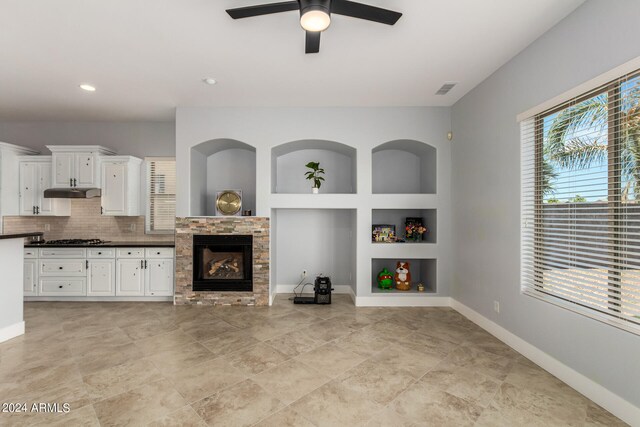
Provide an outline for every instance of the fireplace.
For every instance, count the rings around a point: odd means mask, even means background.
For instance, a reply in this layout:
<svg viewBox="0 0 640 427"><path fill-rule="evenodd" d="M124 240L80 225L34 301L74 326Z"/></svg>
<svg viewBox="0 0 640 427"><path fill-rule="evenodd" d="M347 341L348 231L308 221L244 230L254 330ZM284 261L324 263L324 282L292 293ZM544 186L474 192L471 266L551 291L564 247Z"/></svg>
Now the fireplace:
<svg viewBox="0 0 640 427"><path fill-rule="evenodd" d="M193 235L193 291L231 291L240 292L253 291L253 235Z"/></svg>

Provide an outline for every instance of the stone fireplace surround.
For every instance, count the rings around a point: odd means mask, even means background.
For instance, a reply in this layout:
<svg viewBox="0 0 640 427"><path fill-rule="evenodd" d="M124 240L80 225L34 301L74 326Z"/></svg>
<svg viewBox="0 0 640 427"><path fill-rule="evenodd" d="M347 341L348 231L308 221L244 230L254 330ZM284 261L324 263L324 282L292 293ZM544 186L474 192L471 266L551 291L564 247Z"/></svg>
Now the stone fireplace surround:
<svg viewBox="0 0 640 427"><path fill-rule="evenodd" d="M210 305L222 305L267 306L269 302L269 249L270 231L269 218L263 217L228 217L176 217L175 245L176 265L174 304L179 305L205 304ZM193 235L253 235L253 292L224 292L194 291L192 286L193 272Z"/></svg>

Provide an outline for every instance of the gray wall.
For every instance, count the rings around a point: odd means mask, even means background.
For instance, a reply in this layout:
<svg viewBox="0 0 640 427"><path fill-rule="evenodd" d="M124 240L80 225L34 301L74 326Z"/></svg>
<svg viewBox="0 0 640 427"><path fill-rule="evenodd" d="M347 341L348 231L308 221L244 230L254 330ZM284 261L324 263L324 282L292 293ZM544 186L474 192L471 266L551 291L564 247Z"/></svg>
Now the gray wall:
<svg viewBox="0 0 640 427"><path fill-rule="evenodd" d="M519 273L520 233L520 135L516 115L640 55L640 32L638 28L640 2L632 0L607 1L596 0L587 2L469 93L453 107L452 189L453 194L454 268L454 298L635 405L640 407L640 336L635 335L521 294ZM493 311L493 300L500 300L500 315Z"/></svg>
<svg viewBox="0 0 640 427"><path fill-rule="evenodd" d="M175 122L0 122L0 141L20 145L38 150L43 154L49 154L46 145L102 145L116 150L118 154L131 155L139 157L152 156L175 156Z"/></svg>

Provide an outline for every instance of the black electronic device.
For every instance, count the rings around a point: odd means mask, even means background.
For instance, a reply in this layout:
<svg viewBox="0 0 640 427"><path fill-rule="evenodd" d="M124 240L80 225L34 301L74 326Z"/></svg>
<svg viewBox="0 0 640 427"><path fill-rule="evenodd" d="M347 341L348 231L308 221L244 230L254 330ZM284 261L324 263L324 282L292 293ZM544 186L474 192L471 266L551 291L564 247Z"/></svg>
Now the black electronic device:
<svg viewBox="0 0 640 427"><path fill-rule="evenodd" d="M331 291L333 290L330 278L325 276L317 276L315 280L314 287L314 297L308 297L296 296L293 300L294 304L331 304Z"/></svg>

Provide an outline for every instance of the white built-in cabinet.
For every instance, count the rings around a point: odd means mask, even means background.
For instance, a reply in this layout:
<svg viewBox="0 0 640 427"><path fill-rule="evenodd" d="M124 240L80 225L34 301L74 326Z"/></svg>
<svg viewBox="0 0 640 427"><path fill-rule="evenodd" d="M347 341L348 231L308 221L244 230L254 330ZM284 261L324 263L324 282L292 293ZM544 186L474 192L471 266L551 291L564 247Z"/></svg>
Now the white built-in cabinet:
<svg viewBox="0 0 640 427"><path fill-rule="evenodd" d="M19 179L15 179L19 174L19 156L35 155L39 152L30 149L2 142L0 142L0 232L2 232L2 217L9 215L19 215L19 201L20 186Z"/></svg>
<svg viewBox="0 0 640 427"><path fill-rule="evenodd" d="M150 297L173 296L174 282L174 249L166 247L134 248L123 247L94 247L90 248L24 248L25 259L23 288L25 296L50 297Z"/></svg>
<svg viewBox="0 0 640 427"><path fill-rule="evenodd" d="M24 262L23 285L23 292L25 296L37 296L38 276L38 249L26 248L24 250Z"/></svg>
<svg viewBox="0 0 640 427"><path fill-rule="evenodd" d="M70 216L70 203L68 199L53 199L44 197L44 190L51 188L52 160L52 156L21 156L18 158L19 170L19 215L26 216L40 215L49 216Z"/></svg>
<svg viewBox="0 0 640 427"><path fill-rule="evenodd" d="M173 296L174 266L173 249L163 248L119 248L117 252L116 271L116 296Z"/></svg>
<svg viewBox="0 0 640 427"><path fill-rule="evenodd" d="M120 216L138 216L141 214L140 205L140 177L142 160L131 156L110 156L102 159L101 171L102 191L101 203L103 215Z"/></svg>
<svg viewBox="0 0 640 427"><path fill-rule="evenodd" d="M100 187L100 163L101 157L116 154L113 150L100 146L59 146L46 146L52 153L52 188L69 188L73 187L82 188L93 188Z"/></svg>

